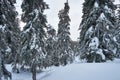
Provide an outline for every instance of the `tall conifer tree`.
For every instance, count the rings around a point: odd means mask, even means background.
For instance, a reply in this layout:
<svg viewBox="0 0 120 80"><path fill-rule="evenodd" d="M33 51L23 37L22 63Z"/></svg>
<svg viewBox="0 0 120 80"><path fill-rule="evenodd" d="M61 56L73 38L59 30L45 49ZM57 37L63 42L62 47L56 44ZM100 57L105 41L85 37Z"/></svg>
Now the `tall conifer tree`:
<svg viewBox="0 0 120 80"><path fill-rule="evenodd" d="M111 59L112 60L113 55L111 50L109 48L110 43L111 39L110 40L111 34L110 34L114 28L115 24L115 16L114 14L115 6L112 2L111 0L85 0L84 4L83 5L83 17L82 21L80 25L80 48L81 58L85 58L87 61L88 62L100 62L107 59Z"/></svg>
<svg viewBox="0 0 120 80"><path fill-rule="evenodd" d="M0 53L1 57L0 55L1 60L0 63L1 61L0 65L4 66L4 63L7 62L12 63L10 62L14 61L14 58L16 54L18 49L18 44L19 46L18 42L19 40L19 36L18 36L20 31L18 27L18 21L16 17L17 15L17 11L16 13L14 4L16 3L16 0L0 0ZM2 72L4 71L0 71L0 73ZM5 71L7 71L6 69Z"/></svg>
<svg viewBox="0 0 120 80"><path fill-rule="evenodd" d="M58 40L57 49L57 53L59 57L58 60L59 58L58 62L59 60L59 64L64 65L68 64L67 63L72 61L72 51L70 46L71 42L70 35L70 30L69 32L70 28L69 25L70 25L69 21L70 23L70 18L68 14L69 12L70 6L69 8L68 0L65 4L64 9L60 10L58 15L60 20L58 26L58 35L57 33Z"/></svg>
<svg viewBox="0 0 120 80"><path fill-rule="evenodd" d="M113 33L113 41L115 49L114 47L114 49L116 56L116 57L120 58L120 4L115 5L117 6L117 12L116 16L117 14L116 19L116 27L114 32Z"/></svg>
<svg viewBox="0 0 120 80"><path fill-rule="evenodd" d="M43 13L45 9L48 9L48 5L42 0L23 0L22 6L21 7L23 12L22 17L22 21L26 23L26 24L21 34L21 41L22 39L21 46L21 63L22 65L26 65L30 67L31 68L32 76L33 80L36 80L36 69L37 67L41 68L45 67L43 65L46 57L45 44L45 40L46 34L44 28L46 28L46 22L47 24L46 17Z"/></svg>
<svg viewBox="0 0 120 80"><path fill-rule="evenodd" d="M47 54L46 58L47 56L46 61L46 65L50 66L53 65L54 65L55 61L55 57L54 59L56 51L56 31L50 24L47 29L47 34L46 47Z"/></svg>

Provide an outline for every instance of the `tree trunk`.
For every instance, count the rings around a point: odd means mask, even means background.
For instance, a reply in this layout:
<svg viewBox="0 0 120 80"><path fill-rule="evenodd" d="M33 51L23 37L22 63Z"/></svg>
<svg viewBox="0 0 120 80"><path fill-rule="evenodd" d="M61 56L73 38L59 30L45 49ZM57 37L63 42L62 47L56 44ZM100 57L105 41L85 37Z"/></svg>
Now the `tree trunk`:
<svg viewBox="0 0 120 80"><path fill-rule="evenodd" d="M33 66L32 69L32 79L35 80L36 80L36 66Z"/></svg>

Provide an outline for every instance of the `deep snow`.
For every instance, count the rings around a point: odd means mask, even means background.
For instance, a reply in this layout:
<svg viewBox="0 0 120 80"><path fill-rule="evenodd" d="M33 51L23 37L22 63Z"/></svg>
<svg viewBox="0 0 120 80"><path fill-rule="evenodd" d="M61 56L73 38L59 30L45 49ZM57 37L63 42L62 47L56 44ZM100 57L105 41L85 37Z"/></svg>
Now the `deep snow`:
<svg viewBox="0 0 120 80"><path fill-rule="evenodd" d="M120 80L120 60L118 59L117 58L114 62L108 61L110 62L102 63L89 63L75 62L72 64L65 66L55 67L51 67L46 69L41 73L37 74L37 80ZM12 73L13 77L13 80L32 80L31 73L26 72L22 72L18 74L14 73ZM10 72L11 70L11 66L9 65L7 65L7 68Z"/></svg>

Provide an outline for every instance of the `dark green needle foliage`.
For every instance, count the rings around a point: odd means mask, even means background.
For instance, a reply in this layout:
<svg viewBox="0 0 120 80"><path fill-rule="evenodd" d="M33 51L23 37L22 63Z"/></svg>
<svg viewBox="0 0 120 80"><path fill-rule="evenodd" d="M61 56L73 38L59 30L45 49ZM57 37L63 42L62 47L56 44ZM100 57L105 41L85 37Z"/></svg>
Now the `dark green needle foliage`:
<svg viewBox="0 0 120 80"><path fill-rule="evenodd" d="M111 33L114 29L115 25L115 16L114 11L116 7L115 6L112 2L111 0L85 0L85 2L83 4L83 13L82 20L80 26L80 43L79 41L80 45L80 49L81 57L82 59L86 59L87 62L102 62L108 60L106 59L112 60L113 58L113 51L109 48L111 48L110 44L111 40L111 35L112 37Z"/></svg>
<svg viewBox="0 0 120 80"><path fill-rule="evenodd" d="M28 66L30 67L33 77L33 80L36 80L36 68L39 67L40 69L44 68L44 62L46 58L45 44L45 40L46 34L44 28L48 27L46 25L47 21L46 19L46 15L43 14L44 10L47 9L48 9L48 5L42 0L23 0L23 2L21 6L23 12L22 17L22 21L26 23L26 24L21 34L21 51L20 60L21 65Z"/></svg>
<svg viewBox="0 0 120 80"><path fill-rule="evenodd" d="M70 46L71 45L70 32L70 26L69 28L70 24L70 20L71 22L69 15L68 15L70 7L69 6L68 2L66 2L64 8L65 9L60 10L58 14L59 20L60 20L58 26L58 31L57 35L58 39L57 44L57 53L55 53L59 55L57 60L57 57L56 60L57 62L58 60L58 63L56 62L57 64L55 65L65 65L71 62L72 62L72 58L73 52Z"/></svg>

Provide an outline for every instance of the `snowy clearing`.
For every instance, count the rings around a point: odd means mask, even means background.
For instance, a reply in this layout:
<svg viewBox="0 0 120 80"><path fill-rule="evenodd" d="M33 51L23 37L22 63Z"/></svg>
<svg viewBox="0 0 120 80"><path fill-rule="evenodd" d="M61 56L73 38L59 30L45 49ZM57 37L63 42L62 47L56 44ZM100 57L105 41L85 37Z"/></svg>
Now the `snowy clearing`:
<svg viewBox="0 0 120 80"><path fill-rule="evenodd" d="M48 68L41 73L37 74L37 80L120 80L120 60L118 59L114 60L116 61L111 62L111 61L104 63L79 63L77 62L66 66L54 67ZM13 80L32 80L31 73L23 72L22 73L16 74L17 73L12 73L13 77ZM7 68L10 72L11 70L11 66L9 65L7 65Z"/></svg>

